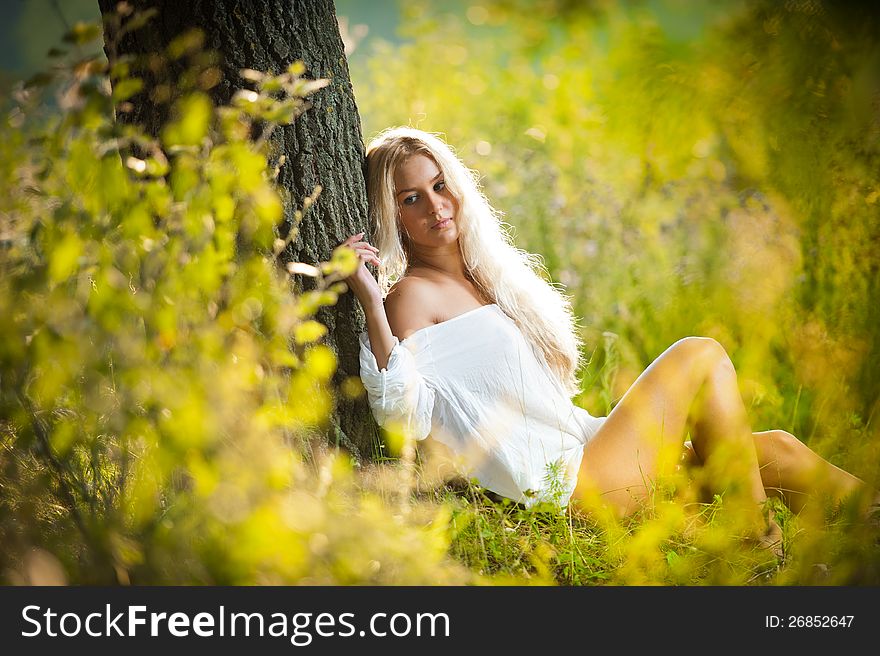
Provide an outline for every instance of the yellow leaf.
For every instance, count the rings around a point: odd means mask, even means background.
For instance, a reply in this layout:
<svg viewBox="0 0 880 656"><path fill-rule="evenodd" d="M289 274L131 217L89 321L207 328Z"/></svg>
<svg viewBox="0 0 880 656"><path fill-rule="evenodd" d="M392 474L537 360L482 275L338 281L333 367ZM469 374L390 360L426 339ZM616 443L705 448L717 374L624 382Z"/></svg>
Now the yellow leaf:
<svg viewBox="0 0 880 656"><path fill-rule="evenodd" d="M336 358L333 352L329 347L322 345L317 345L305 353L305 367L306 371L319 380L328 380L336 368Z"/></svg>
<svg viewBox="0 0 880 656"><path fill-rule="evenodd" d="M322 324L313 320L308 320L297 325L294 330L295 340L297 344L303 344L315 341L319 339L327 333L327 328Z"/></svg>

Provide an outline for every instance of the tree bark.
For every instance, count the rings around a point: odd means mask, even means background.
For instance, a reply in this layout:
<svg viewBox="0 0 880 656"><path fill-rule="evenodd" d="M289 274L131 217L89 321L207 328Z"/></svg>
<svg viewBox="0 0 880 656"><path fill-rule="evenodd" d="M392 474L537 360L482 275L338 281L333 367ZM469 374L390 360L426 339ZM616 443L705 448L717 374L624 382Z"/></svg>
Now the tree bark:
<svg viewBox="0 0 880 656"><path fill-rule="evenodd" d="M123 55L143 56L163 52L175 37L195 27L204 32L204 47L219 54L220 81L208 91L219 105L228 101L236 90L248 86L238 73L245 68L280 74L296 59L304 62L308 79L329 78L330 85L310 96L312 106L288 126L280 126L271 134L273 159L284 156L278 179L285 205L285 223L278 232L284 237L290 228L295 212L319 184L323 189L317 201L303 216L297 237L283 259L314 264L329 259L333 249L351 234L369 230L365 184L362 171L364 150L360 121L332 0L128 0L136 12L154 7L159 13L147 25L116 40L105 22L105 50L111 61ZM340 296L337 306L321 310L317 318L329 328L326 343L336 352L338 360L337 383L359 373L357 336L365 327L362 310L351 292ZM379 432L364 398L352 401L339 394L327 440L351 451L359 459L378 454ZM156 135L165 119L168 105L156 102L150 94L160 78L151 76L147 66L144 90L131 99L132 109L121 120L136 121ZM103 15L115 10L117 0L97 0ZM295 281L308 290L310 279Z"/></svg>

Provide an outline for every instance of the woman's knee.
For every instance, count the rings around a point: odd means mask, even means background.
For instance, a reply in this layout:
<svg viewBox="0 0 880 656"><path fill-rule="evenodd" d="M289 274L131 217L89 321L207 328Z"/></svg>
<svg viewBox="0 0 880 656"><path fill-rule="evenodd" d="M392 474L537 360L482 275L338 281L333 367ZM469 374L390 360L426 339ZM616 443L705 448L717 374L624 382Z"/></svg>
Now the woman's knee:
<svg viewBox="0 0 880 656"><path fill-rule="evenodd" d="M723 347L718 341L711 337L695 336L687 336L678 340L671 345L670 350L683 351L689 354L702 355L715 355L726 354Z"/></svg>
<svg viewBox="0 0 880 656"><path fill-rule="evenodd" d="M719 366L730 368L734 367L724 347L712 337L689 336L680 339L671 346L668 350L672 357L692 365L701 371L707 373Z"/></svg>
<svg viewBox="0 0 880 656"><path fill-rule="evenodd" d="M753 433L756 448L759 462L762 467L780 467L785 466L797 459L801 442L789 432L779 429Z"/></svg>

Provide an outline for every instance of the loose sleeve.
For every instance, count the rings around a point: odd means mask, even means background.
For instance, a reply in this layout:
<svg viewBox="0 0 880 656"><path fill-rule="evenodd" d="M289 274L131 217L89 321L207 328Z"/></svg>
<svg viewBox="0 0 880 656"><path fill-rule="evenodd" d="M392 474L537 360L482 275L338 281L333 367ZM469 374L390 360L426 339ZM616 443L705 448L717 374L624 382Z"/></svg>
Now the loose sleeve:
<svg viewBox="0 0 880 656"><path fill-rule="evenodd" d="M583 434L585 443L592 439L604 423L608 416L593 416L586 410L577 406L573 405L576 414L583 428Z"/></svg>
<svg viewBox="0 0 880 656"><path fill-rule="evenodd" d="M372 414L380 426L387 427L389 423L399 423L410 436L417 440L425 439L431 431L431 419L434 403L434 390L429 387L417 369L415 360L412 353L399 343L396 336L386 369L379 369L366 332L360 334L360 376L366 390Z"/></svg>

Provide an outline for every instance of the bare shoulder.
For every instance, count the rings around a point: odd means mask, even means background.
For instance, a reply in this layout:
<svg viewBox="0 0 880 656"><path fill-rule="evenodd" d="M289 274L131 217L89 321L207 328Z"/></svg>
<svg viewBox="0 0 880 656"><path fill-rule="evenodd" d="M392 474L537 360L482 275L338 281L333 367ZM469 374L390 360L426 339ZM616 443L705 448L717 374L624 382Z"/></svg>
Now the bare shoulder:
<svg viewBox="0 0 880 656"><path fill-rule="evenodd" d="M436 282L417 276L406 276L395 283L389 291L385 300L385 312L393 334L401 340L405 339L414 332L420 329L436 323L434 308L437 298Z"/></svg>

